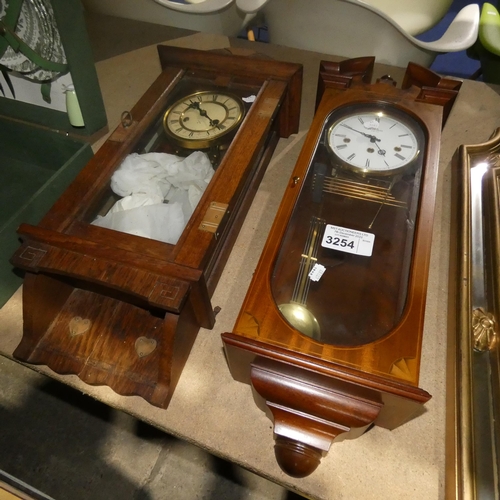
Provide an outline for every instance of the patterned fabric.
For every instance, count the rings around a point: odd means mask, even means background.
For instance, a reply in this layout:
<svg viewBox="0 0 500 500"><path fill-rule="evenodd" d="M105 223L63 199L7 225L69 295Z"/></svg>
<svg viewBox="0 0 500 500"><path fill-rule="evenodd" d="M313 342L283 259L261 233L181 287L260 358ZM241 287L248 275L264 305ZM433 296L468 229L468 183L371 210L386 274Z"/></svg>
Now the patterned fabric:
<svg viewBox="0 0 500 500"><path fill-rule="evenodd" d="M53 62L66 64L66 58L57 26L50 0L24 0L15 30L15 34L35 52L44 59ZM51 81L61 73L44 69L38 64L30 59L20 51L9 46L0 60L0 65L10 70L21 74L26 78L37 82ZM0 20L4 18L11 0L0 0Z"/></svg>

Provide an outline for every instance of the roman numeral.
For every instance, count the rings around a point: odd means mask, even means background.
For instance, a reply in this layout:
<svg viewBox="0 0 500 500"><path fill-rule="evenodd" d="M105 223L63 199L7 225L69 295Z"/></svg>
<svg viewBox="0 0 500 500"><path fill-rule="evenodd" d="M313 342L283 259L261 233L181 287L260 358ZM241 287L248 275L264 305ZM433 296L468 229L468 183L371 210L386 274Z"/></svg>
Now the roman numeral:
<svg viewBox="0 0 500 500"><path fill-rule="evenodd" d="M355 156L355 153L352 153L348 158L348 160L352 160Z"/></svg>
<svg viewBox="0 0 500 500"><path fill-rule="evenodd" d="M347 147L347 144L342 144L338 146L337 145L337 149L343 149Z"/></svg>
<svg viewBox="0 0 500 500"><path fill-rule="evenodd" d="M401 160L405 160L405 156L404 158L401 154L397 153L396 152L395 157L396 157Z"/></svg>

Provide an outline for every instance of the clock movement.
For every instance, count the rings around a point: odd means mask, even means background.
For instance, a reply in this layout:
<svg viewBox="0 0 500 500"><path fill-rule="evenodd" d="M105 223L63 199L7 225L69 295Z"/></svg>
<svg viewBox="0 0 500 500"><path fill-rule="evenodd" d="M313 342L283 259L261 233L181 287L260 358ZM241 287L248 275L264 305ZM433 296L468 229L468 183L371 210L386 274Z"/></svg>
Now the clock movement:
<svg viewBox="0 0 500 500"><path fill-rule="evenodd" d="M422 336L441 131L461 84L413 64L408 66L400 89L389 76L370 84L375 59L361 58L338 63L322 62L319 75L317 105L315 116L232 332L221 334L233 378L252 385L258 406L270 413L274 422L275 454L280 467L291 476L303 477L314 471L337 437L356 437L373 424L392 429L421 412L430 395L418 386Z"/></svg>
<svg viewBox="0 0 500 500"><path fill-rule="evenodd" d="M22 224L18 231L23 243L11 260L15 266L26 271L23 289L23 337L13 356L26 363L45 364L59 374L75 374L88 384L107 385L121 395L138 395L157 407L166 408L200 326L212 329L216 317L210 300L232 246L279 138L286 137L298 130L303 69L300 65L237 55L158 46L162 72L131 111L122 114L123 121L37 226Z"/></svg>

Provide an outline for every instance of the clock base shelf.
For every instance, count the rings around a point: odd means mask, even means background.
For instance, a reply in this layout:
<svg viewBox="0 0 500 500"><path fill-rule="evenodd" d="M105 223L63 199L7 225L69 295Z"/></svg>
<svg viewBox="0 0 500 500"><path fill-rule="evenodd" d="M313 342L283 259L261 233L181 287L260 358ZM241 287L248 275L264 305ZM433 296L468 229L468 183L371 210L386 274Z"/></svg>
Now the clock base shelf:
<svg viewBox="0 0 500 500"><path fill-rule="evenodd" d="M422 405L432 397L426 391L397 381L371 375L324 360L320 362L313 358L256 340L251 340L235 333L223 333L222 338L231 374L236 381L251 385L257 406L272 418L276 460L284 472L293 477L305 477L312 473L319 465L322 457L326 455L334 441L357 438L374 425L391 430L426 411Z"/></svg>
<svg viewBox="0 0 500 500"><path fill-rule="evenodd" d="M136 395L161 408L167 407L199 329L191 301L184 306L180 314L166 313L162 319L152 310L92 291L77 288L54 277L39 274L28 276L25 282L23 300L28 306L29 315L25 317L25 335L13 354L15 358L26 363L46 365L58 374L74 374L89 385L107 385L117 393L125 396ZM49 301L39 300L46 296L58 299Z"/></svg>

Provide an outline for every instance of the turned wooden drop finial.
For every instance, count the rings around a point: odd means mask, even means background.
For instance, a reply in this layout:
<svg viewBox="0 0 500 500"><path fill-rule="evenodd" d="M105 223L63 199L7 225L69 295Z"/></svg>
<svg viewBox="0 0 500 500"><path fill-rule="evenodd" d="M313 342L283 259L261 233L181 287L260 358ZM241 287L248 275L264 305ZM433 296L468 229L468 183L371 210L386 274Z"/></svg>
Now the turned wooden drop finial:
<svg viewBox="0 0 500 500"><path fill-rule="evenodd" d="M307 476L314 472L320 463L322 456L321 451L309 445L290 439L282 437L277 437L275 441L275 456L278 464L285 473L293 477L302 478Z"/></svg>

